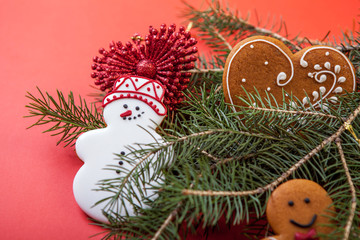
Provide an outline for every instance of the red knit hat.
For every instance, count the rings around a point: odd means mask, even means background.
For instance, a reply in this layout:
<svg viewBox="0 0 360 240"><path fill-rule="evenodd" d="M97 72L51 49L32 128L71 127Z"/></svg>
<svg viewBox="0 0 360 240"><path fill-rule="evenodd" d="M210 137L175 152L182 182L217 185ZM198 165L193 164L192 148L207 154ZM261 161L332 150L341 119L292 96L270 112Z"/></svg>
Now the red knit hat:
<svg viewBox="0 0 360 240"><path fill-rule="evenodd" d="M157 114L162 116L166 114L167 110L163 103L164 96L165 92L165 88L158 81L150 79L145 77L135 76L124 76L119 78L118 78L114 84L113 90L104 97L103 102L103 107L112 102L118 99L127 98L134 98L142 101L148 104Z"/></svg>

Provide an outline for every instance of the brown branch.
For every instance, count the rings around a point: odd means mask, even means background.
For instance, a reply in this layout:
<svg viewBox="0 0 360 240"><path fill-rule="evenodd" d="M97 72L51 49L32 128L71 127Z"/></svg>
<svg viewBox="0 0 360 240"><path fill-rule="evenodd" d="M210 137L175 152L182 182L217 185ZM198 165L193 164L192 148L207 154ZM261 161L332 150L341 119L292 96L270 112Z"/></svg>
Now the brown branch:
<svg viewBox="0 0 360 240"><path fill-rule="evenodd" d="M278 39L284 42L288 42L289 43L297 50L301 50L302 49L298 46L294 44L293 44L291 40L284 37L279 34L275 33L270 30L263 28L254 26L250 24L245 20L241 18L239 18L235 16L231 13L226 13L224 10L224 14L229 17L234 21L236 22L237 21L241 23L243 25L247 26L247 28L250 28L261 34L268 35ZM214 4L209 4L211 9L217 14L222 14L212 5Z"/></svg>
<svg viewBox="0 0 360 240"><path fill-rule="evenodd" d="M221 41L223 41L223 42L230 51L233 49L229 42L227 42L227 41L222 35L219 31L218 31L212 26L210 26L210 28Z"/></svg>
<svg viewBox="0 0 360 240"><path fill-rule="evenodd" d="M257 110L273 112L280 112L292 114L305 115L314 115L324 117L332 118L337 119L337 117L332 115L315 112L311 112L297 111L290 110L274 109L263 108L250 106L246 108Z"/></svg>
<svg viewBox="0 0 360 240"><path fill-rule="evenodd" d="M335 140L346 130L345 126L349 124L356 118L360 111L360 104L355 110L349 117L347 121L332 135L326 139L322 142L310 152L274 181L264 186L253 190L243 191L225 191L199 190L183 189L182 192L185 195L209 196L245 196L259 194L263 193L265 191L274 189L278 185L287 178L301 166L307 162L311 158L324 148L327 145Z"/></svg>
<svg viewBox="0 0 360 240"><path fill-rule="evenodd" d="M348 220L346 224L344 233L343 240L347 240L349 237L350 232L352 224L356 209L357 204L356 203L356 191L350 174L346 161L342 147L340 138L337 138L335 141L339 151L341 160L344 168L348 183L349 183L352 198L351 199L351 205L350 210L351 208L350 214L348 218Z"/></svg>
<svg viewBox="0 0 360 240"><path fill-rule="evenodd" d="M202 73L217 72L223 72L223 69L221 68L215 68L211 69L193 69L185 71L183 72L198 73Z"/></svg>
<svg viewBox="0 0 360 240"><path fill-rule="evenodd" d="M182 205L182 202L179 202L177 207L170 213L164 222L155 234L151 240L157 240L162 233L166 228L172 221L176 216L177 215L181 205Z"/></svg>

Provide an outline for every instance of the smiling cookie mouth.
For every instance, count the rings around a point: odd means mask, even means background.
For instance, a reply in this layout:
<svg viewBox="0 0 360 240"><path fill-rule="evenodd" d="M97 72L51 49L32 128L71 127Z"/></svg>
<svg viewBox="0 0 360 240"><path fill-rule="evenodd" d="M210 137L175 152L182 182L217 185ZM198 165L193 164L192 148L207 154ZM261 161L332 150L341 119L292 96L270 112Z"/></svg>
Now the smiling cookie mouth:
<svg viewBox="0 0 360 240"><path fill-rule="evenodd" d="M297 226L301 228L307 228L313 225L317 218L317 216L315 213L311 220L308 224L301 224L297 222L294 220L290 219L290 222L296 226Z"/></svg>

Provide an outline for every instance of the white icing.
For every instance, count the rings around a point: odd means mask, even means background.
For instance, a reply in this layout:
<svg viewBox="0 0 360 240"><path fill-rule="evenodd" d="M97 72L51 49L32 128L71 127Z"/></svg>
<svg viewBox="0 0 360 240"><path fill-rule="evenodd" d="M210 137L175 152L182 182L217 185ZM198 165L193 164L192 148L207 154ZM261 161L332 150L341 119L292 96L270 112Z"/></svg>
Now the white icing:
<svg viewBox="0 0 360 240"><path fill-rule="evenodd" d="M312 94L314 98L313 101L316 101L319 97L319 93L317 91L313 91L313 93Z"/></svg>
<svg viewBox="0 0 360 240"><path fill-rule="evenodd" d="M314 67L315 70L321 70L323 68L318 64L317 63Z"/></svg>
<svg viewBox="0 0 360 240"><path fill-rule="evenodd" d="M305 105L309 103L309 98L308 97L304 97L302 101L303 105Z"/></svg>
<svg viewBox="0 0 360 240"><path fill-rule="evenodd" d="M280 84L280 81L282 81L286 80L287 76L285 72L280 72L277 77L277 85L280 86L285 86L290 80L283 84Z"/></svg>
<svg viewBox="0 0 360 240"><path fill-rule="evenodd" d="M231 95L231 90L229 87L229 76L232 62L235 58L238 53L246 46L250 45L250 47L254 47L252 44L256 42L264 42L268 44L273 46L286 57L290 64L291 70L291 74L288 80L284 83L279 83L286 80L287 76L284 72L280 72L277 76L277 86L284 86L288 84L293 78L294 74L294 67L292 62L289 56L280 47L273 43L267 40L263 39L255 39L250 41L239 47L236 51L232 56L229 62L228 69L226 75L226 85L230 102L232 105L234 104ZM345 55L338 50L330 47L324 46L319 46L310 48L305 51L300 59L300 65L305 68L309 65L305 59L306 55L311 51L322 49L326 49L329 53L332 51L336 53L344 59L347 63L351 72L353 84L352 91L355 91L356 83L356 79L354 70L350 61ZM334 78L334 82L327 94L325 88L320 86L320 90L323 88L325 91L321 92L322 94L322 98L326 98L332 91L335 87L336 82L340 83L345 81L346 79L345 77L341 77L336 81L336 75ZM315 103L312 105L316 105L320 103L321 99ZM318 74L316 74L316 81L321 80L317 78ZM327 72L334 76L335 74L331 72ZM234 107L233 106L233 110L236 111Z"/></svg>
<svg viewBox="0 0 360 240"><path fill-rule="evenodd" d="M234 103L231 96L231 90L229 87L229 76L232 62L236 56L242 49L250 44L251 49L255 47L251 44L257 42L264 42L268 44L269 44L277 49L286 57L290 64L291 70L291 75L288 81L283 84L280 84L280 81L282 81L286 79L286 75L284 72L282 75L282 72L278 74L277 78L277 82L278 86L284 86L289 83L292 79L294 74L294 67L292 62L290 58L287 53L283 52L285 51L275 44L267 40L263 39L255 39L251 41L250 41L239 47L236 51L231 58L229 62L228 68L226 75L226 85L228 92L228 96L231 104L234 105ZM236 110L235 107L232 107L235 113ZM282 77L285 76L285 78Z"/></svg>
<svg viewBox="0 0 360 240"><path fill-rule="evenodd" d="M263 64L268 65L268 61L264 61L266 62Z"/></svg>
<svg viewBox="0 0 360 240"><path fill-rule="evenodd" d="M340 72L341 67L338 65L336 65L334 69L334 70L336 74Z"/></svg>
<svg viewBox="0 0 360 240"><path fill-rule="evenodd" d="M323 74L319 77L321 78L317 81L321 83L325 81L326 81L327 78L325 74ZM316 74L315 78L317 76Z"/></svg>
<svg viewBox="0 0 360 240"><path fill-rule="evenodd" d="M300 60L300 65L304 68L306 68L308 65L307 61L305 61L302 57Z"/></svg>
<svg viewBox="0 0 360 240"><path fill-rule="evenodd" d="M319 89L322 96L322 98L325 93L326 91L326 88L322 86L319 88Z"/></svg>
<svg viewBox="0 0 360 240"><path fill-rule="evenodd" d="M331 65L330 62L325 62L324 66L326 67L324 68L330 69Z"/></svg>
<svg viewBox="0 0 360 240"><path fill-rule="evenodd" d="M331 54L328 52L326 52L325 55L328 56Z"/></svg>
<svg viewBox="0 0 360 240"><path fill-rule="evenodd" d="M334 96L332 97L331 98L330 96L329 101L333 103L337 103L338 102L338 98Z"/></svg>
<svg viewBox="0 0 360 240"><path fill-rule="evenodd" d="M338 83L342 83L346 81L346 78L342 76L342 78L341 76L338 80Z"/></svg>
<svg viewBox="0 0 360 240"><path fill-rule="evenodd" d="M337 94L343 92L343 88L342 87L338 87L332 92Z"/></svg>
<svg viewBox="0 0 360 240"><path fill-rule="evenodd" d="M335 52L345 60L348 64L349 68L351 71L353 82L353 89L351 90L355 91L356 83L356 79L354 70L350 61L343 53L336 49L330 47L324 46L320 46L316 47L313 47L306 50L302 56L300 60L300 65L306 68L307 64L307 63L304 59L309 52L312 51L320 49L325 49L329 51L329 55L331 51ZM333 90L335 87L336 82L339 82L340 83L346 80L346 78L345 77L341 77L336 81L336 80L336 76L333 72L327 71L323 71L329 73L334 77L334 82L330 90L325 95L326 90L325 87L320 87L320 92L322 93L322 98L326 98ZM315 103L312 105L316 105L320 103L321 99ZM318 74L317 72L316 77L317 81L319 82L317 78ZM325 91L321 91L322 89Z"/></svg>
<svg viewBox="0 0 360 240"><path fill-rule="evenodd" d="M290 102L291 107L296 108L297 108L297 103L293 101Z"/></svg>
<svg viewBox="0 0 360 240"><path fill-rule="evenodd" d="M269 87L268 86L267 91L270 91L272 89Z"/></svg>
<svg viewBox="0 0 360 240"><path fill-rule="evenodd" d="M75 147L77 155L84 163L75 176L73 184L73 190L76 201L82 210L87 213L90 217L108 224L108 220L103 214L102 210L109 211L109 201L105 201L99 204L95 205L98 201L114 196L116 194L106 191L101 191L99 183L103 180L108 179L114 179L126 176L126 173L113 166L119 166L130 171L140 159L133 157L133 164L131 165L124 161L121 166L118 157L114 154L130 153L129 147L132 149L139 149L139 144L150 144L156 141L162 142L162 138L155 130L157 126L161 123L165 115L159 115L150 105L138 99L132 98L121 98L113 101L104 106L103 116L106 123L106 127L101 129L91 130L84 133L77 139ZM139 189L130 180L129 184L133 184L133 189L139 198L133 198L134 204L145 207L143 195L151 199L157 196L154 190L149 189L152 185L156 185L156 182L150 182L140 186L147 190L141 194ZM127 199L123 198L113 203L118 206L113 210L122 216L128 215L133 216L136 214L131 203ZM149 176L153 175L153 169L150 167ZM113 171L114 168L120 170L119 172ZM158 181L161 182L161 175Z"/></svg>
<svg viewBox="0 0 360 240"><path fill-rule="evenodd" d="M246 82L246 79L244 78L243 77L242 82Z"/></svg>
<svg viewBox="0 0 360 240"><path fill-rule="evenodd" d="M313 76L314 74L310 72L308 73L308 77L313 78Z"/></svg>
<svg viewBox="0 0 360 240"><path fill-rule="evenodd" d="M323 102L322 107L324 110L328 110L329 109L328 104L324 103Z"/></svg>

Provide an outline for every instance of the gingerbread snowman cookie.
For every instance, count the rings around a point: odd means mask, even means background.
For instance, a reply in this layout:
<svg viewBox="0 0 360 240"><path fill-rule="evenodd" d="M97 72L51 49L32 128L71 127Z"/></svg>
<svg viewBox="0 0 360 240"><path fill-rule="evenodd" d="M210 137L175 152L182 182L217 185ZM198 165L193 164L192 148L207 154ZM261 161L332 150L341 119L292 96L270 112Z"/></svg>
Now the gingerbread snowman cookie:
<svg viewBox="0 0 360 240"><path fill-rule="evenodd" d="M155 185L155 182L150 182L145 186L142 194L134 187L138 198L134 198L132 204L129 199L119 197L116 209L109 209L107 204L116 193L107 191L101 190L101 181L109 179L114 179L122 177L126 175L121 169L131 170L140 159L133 158L133 164L119 160L116 154L121 155L125 155L130 152L129 147L133 149L138 149L140 144L149 144L162 141L161 137L155 130L157 126L161 123L166 114L167 110L163 103L165 89L160 83L154 80L143 77L135 76L124 76L116 80L113 91L106 95L103 101L104 110L103 115L107 126L105 128L93 130L83 133L76 142L76 152L79 157L84 163L75 176L73 184L73 190L76 201L82 210L89 216L101 222L109 222L105 213L110 213L114 211L121 216L136 215L133 204L144 206L144 198L151 198L157 195L150 189L149 185ZM119 166L118 170L114 170L114 165ZM98 204L95 203L108 199ZM149 169L151 175L153 170Z"/></svg>
<svg viewBox="0 0 360 240"><path fill-rule="evenodd" d="M295 103L294 96L307 108L311 106L319 106L325 97L332 103L336 103L338 99L338 95L354 91L356 88L355 70L348 58L338 50L334 48L326 46L311 46L293 54L284 43L274 38L261 36L255 36L242 41L235 46L229 55L225 65L223 77L223 87L226 102L235 105L246 105L238 98L241 97L247 100L247 93L257 94L257 91L263 99L269 97L274 105L273 97L280 106L283 101ZM232 110L236 111L235 106Z"/></svg>
<svg viewBox="0 0 360 240"><path fill-rule="evenodd" d="M269 224L277 235L265 238L262 240L311 240L320 239L317 234L329 234L333 229L327 226L331 223L331 219L334 215L334 209L332 205L332 200L324 189L318 184L312 181L303 179L294 179L282 184L274 190L269 199L267 204L266 213Z"/></svg>

